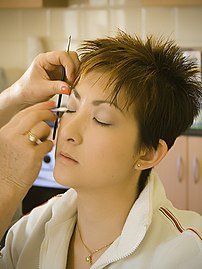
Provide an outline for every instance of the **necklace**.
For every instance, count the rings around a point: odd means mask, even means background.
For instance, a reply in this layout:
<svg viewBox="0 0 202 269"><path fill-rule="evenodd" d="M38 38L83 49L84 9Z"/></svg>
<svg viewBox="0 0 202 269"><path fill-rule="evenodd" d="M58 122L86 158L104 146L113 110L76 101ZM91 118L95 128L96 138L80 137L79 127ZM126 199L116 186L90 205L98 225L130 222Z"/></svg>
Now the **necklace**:
<svg viewBox="0 0 202 269"><path fill-rule="evenodd" d="M114 240L111 242L99 248L94 250L90 250L89 248L84 242L82 238L80 230L78 225L77 226L78 231L79 235L79 236L83 245L89 253L88 256L85 257L85 261L90 265L92 265L93 262L92 261L93 255L98 252L111 245L114 241Z"/></svg>

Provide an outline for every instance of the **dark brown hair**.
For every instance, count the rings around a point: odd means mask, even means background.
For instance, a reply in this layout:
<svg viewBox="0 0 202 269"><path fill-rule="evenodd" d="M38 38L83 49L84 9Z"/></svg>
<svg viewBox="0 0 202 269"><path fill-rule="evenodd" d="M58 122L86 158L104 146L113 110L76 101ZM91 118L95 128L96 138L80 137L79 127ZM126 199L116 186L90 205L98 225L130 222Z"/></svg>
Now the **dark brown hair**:
<svg viewBox="0 0 202 269"><path fill-rule="evenodd" d="M193 122L194 117L198 115L200 108L200 104L202 97L202 85L198 78L199 70L196 64L192 60L185 57L182 50L171 40L161 38L147 37L145 41L136 36L133 37L125 32L119 31L117 36L85 41L79 50L81 63L80 74L84 75L91 71L100 71L110 75L108 86L113 84L114 92L113 90L112 102L116 102L116 98L120 91L124 91L126 98L126 107L134 104L134 108L135 117L139 123L140 145L142 146L156 149L159 143L159 139L163 139L167 144L168 148L170 149L176 138L186 130ZM140 184L145 181L150 172L150 169L142 172L140 179ZM145 183L139 188L142 189Z"/></svg>

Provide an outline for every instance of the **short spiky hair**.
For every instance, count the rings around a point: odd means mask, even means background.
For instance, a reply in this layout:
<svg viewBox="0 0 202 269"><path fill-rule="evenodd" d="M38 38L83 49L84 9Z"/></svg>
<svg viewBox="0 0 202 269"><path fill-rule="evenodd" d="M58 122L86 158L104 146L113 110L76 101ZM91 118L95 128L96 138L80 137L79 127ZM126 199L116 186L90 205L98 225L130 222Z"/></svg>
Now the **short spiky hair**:
<svg viewBox="0 0 202 269"><path fill-rule="evenodd" d="M99 71L108 73L110 77L108 85L113 85L113 94L112 101L116 101L116 98L120 91L125 93L127 106L134 104L134 114L139 124L140 144L143 146L156 148L160 139L164 140L170 148L173 144L177 136L181 134L192 124L194 117L198 115L200 108L200 104L202 97L202 85L198 78L199 70L196 64L192 61L184 56L182 50L171 40L150 36L144 41L136 36L132 36L119 30L117 36L102 38L91 41L85 41L79 50L80 54L81 65L80 74L84 75L91 71Z"/></svg>
<svg viewBox="0 0 202 269"><path fill-rule="evenodd" d="M147 38L144 43L138 36L133 37L121 31L120 31L116 37L111 37L89 41L84 41L83 46L79 49L81 62L81 74L85 74L93 70L109 73L111 79L108 84L114 84L114 100L120 91L124 91L127 105L135 104L136 110L136 117L139 123L140 129L141 139L144 145L154 147L158 145L159 139L163 139L167 144L169 148L173 145L175 139L191 125L195 116L199 113L202 94L202 86L197 77L199 69L195 63L184 56L182 51L173 41L160 39L156 39L152 36Z"/></svg>

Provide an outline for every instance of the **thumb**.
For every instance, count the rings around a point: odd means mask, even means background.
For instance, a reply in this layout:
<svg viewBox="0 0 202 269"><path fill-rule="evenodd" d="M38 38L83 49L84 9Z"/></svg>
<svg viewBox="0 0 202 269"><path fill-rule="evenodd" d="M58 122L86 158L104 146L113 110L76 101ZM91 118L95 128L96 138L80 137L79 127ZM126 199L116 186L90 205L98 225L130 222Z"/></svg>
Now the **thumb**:
<svg viewBox="0 0 202 269"><path fill-rule="evenodd" d="M41 143L37 145L36 149L40 155L41 156L46 156L44 155L51 151L54 145L54 144L51 140L47 140L45 141L44 141Z"/></svg>

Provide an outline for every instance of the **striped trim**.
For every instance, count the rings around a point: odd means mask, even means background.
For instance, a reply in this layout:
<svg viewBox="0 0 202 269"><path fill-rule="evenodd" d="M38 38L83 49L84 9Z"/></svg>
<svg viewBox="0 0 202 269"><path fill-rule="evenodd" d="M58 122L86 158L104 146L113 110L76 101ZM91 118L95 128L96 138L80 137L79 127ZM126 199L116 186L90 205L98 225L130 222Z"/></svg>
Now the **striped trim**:
<svg viewBox="0 0 202 269"><path fill-rule="evenodd" d="M165 214L165 218L166 216L178 230L181 233L185 231L189 230L195 233L200 239L201 241L202 239L202 238L199 234L195 229L190 227L186 229L185 230L179 221L173 214L173 213L166 208L160 207L159 210L164 216Z"/></svg>

